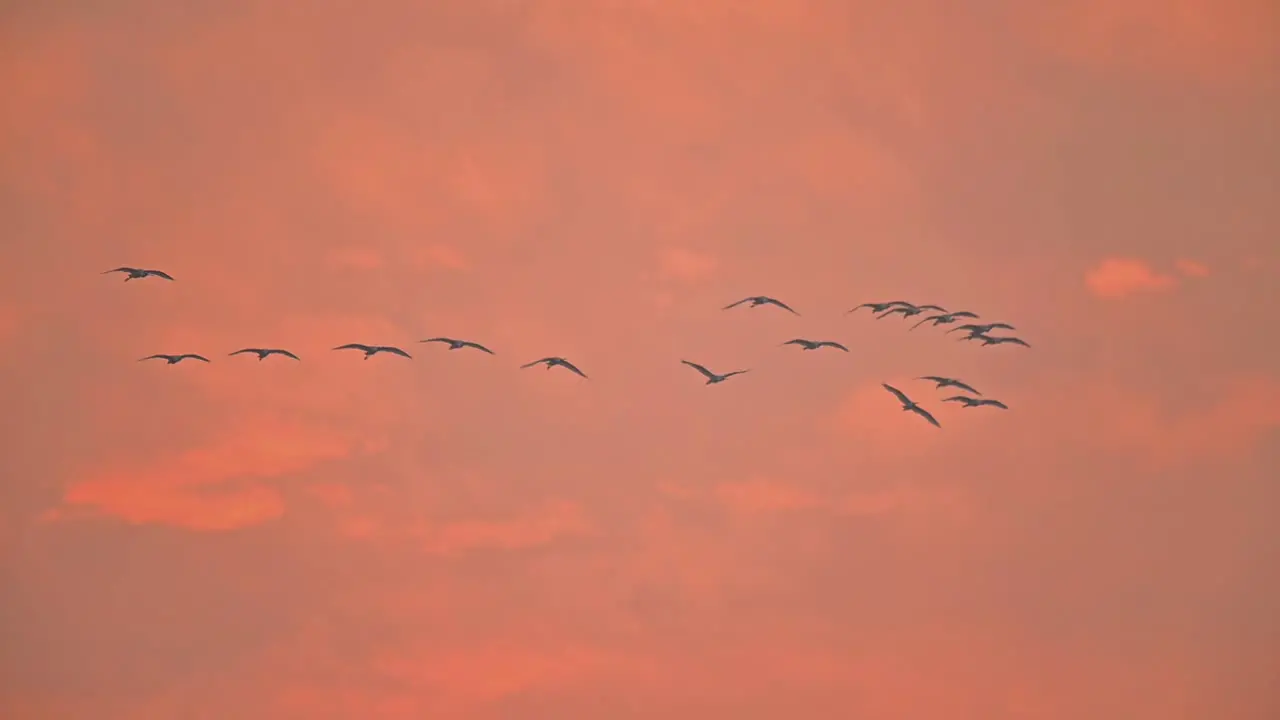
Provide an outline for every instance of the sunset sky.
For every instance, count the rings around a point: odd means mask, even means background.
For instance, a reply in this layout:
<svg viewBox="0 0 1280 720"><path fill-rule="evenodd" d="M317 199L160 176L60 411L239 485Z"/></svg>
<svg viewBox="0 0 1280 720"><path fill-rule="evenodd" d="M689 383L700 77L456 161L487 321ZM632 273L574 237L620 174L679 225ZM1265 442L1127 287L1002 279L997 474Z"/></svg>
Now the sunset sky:
<svg viewBox="0 0 1280 720"><path fill-rule="evenodd" d="M1268 720L1280 717L1280 194L1280 6L1269 0L408 0L346 1L13 0L0 11L0 239L6 273L0 297L0 717L17 720ZM1011 322L1033 347L982 347L909 322L844 313L861 302L903 298ZM1011 409L960 409L916 375L960 377ZM900 409L880 383L899 385L939 417L941 430ZM709 388L680 359L753 372ZM413 359L329 351L348 341L401 345ZM518 367L545 355L565 355L591 377ZM755 293L779 297L801 312L721 307ZM485 342L496 356L417 343L438 334ZM99 274L122 264L166 270L176 282ZM226 356L253 344L289 348L303 360ZM795 336L844 342L851 353L778 347ZM160 352L203 352L212 364L135 362Z"/></svg>

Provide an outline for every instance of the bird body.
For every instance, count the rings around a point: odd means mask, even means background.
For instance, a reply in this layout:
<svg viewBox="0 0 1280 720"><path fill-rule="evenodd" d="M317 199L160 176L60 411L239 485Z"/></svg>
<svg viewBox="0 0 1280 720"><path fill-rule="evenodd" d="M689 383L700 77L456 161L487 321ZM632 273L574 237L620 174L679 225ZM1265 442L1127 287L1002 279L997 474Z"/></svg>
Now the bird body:
<svg viewBox="0 0 1280 720"><path fill-rule="evenodd" d="M782 343L783 346L790 345L800 345L803 350L807 351L819 349L823 347L832 347L848 353L848 348L842 344L831 341L817 341L798 338Z"/></svg>
<svg viewBox="0 0 1280 720"><path fill-rule="evenodd" d="M886 383L881 383L883 387L897 398L902 403L902 410L912 412L920 416L936 427L941 427L938 422L928 411L921 407L900 390Z"/></svg>
<svg viewBox="0 0 1280 720"><path fill-rule="evenodd" d="M942 389L948 387L954 387L979 396L983 394L971 386L957 379L938 376L923 376L917 379L933 381L938 389Z"/></svg>
<svg viewBox="0 0 1280 720"><path fill-rule="evenodd" d="M154 359L160 359L165 360L167 365L174 365L185 359L191 359L201 361L207 363L211 362L207 358L198 354L188 353L182 354L155 354L139 359L139 362Z"/></svg>
<svg viewBox="0 0 1280 720"><path fill-rule="evenodd" d="M383 346L369 345L357 343L351 343L333 348L333 350L350 349L359 350L364 353L363 359L367 360L371 357L380 353L386 353L400 356L406 358L412 359L412 356L400 348L392 346Z"/></svg>
<svg viewBox="0 0 1280 720"><path fill-rule="evenodd" d="M492 355L496 354L492 350L480 344L474 342L444 337L437 337L419 341L425 343L443 343L447 344L450 351L457 350L464 348L472 348Z"/></svg>
<svg viewBox="0 0 1280 720"><path fill-rule="evenodd" d="M134 279L142 279L148 277L157 277L171 281L175 279L165 272L159 270L138 268L123 266L111 270L105 271L100 274L107 274L119 272L127 274L123 281L127 282Z"/></svg>
<svg viewBox="0 0 1280 720"><path fill-rule="evenodd" d="M998 400L981 398L975 398L957 395L943 400L943 402L960 402L966 408L989 406L1007 410L1008 406Z"/></svg>
<svg viewBox="0 0 1280 720"><path fill-rule="evenodd" d="M695 369L707 379L706 384L709 385L721 383L733 376L746 373L750 371L749 369L732 371L728 373L718 374L699 364L685 360L681 360L682 363Z"/></svg>
<svg viewBox="0 0 1280 720"><path fill-rule="evenodd" d="M297 360L301 360L298 356L291 352L283 349L273 348L244 348L228 354L231 356L242 354L255 354L260 362L270 355L280 355Z"/></svg>
<svg viewBox="0 0 1280 720"><path fill-rule="evenodd" d="M749 307L753 308L762 305L775 305L794 314L799 315L799 313L789 306L779 300L765 296L751 296L725 306L724 310L730 309L744 303L750 303Z"/></svg>
<svg viewBox="0 0 1280 720"><path fill-rule="evenodd" d="M554 356L552 357L546 357L526 364L521 366L522 369L531 367L540 364L544 364L547 370L557 366L563 367L568 370L584 378L588 378L580 369L563 357Z"/></svg>

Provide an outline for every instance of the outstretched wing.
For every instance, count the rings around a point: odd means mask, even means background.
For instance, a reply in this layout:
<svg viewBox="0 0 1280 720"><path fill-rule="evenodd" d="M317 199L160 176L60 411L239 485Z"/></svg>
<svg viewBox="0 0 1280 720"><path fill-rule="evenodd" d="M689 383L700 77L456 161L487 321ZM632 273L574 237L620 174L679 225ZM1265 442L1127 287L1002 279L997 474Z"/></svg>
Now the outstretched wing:
<svg viewBox="0 0 1280 720"><path fill-rule="evenodd" d="M108 274L117 272L134 273L139 271L135 268L122 266L114 269L102 272L101 274Z"/></svg>
<svg viewBox="0 0 1280 720"><path fill-rule="evenodd" d="M799 315L799 313L792 308L786 304L778 300L772 298L764 297L764 302L775 305L790 312L794 314Z"/></svg>
<svg viewBox="0 0 1280 720"><path fill-rule="evenodd" d="M877 310L875 309L877 305L873 303L863 303L849 310L846 314L850 314L862 308L871 308L874 314Z"/></svg>
<svg viewBox="0 0 1280 720"><path fill-rule="evenodd" d="M727 373L722 377L727 378L737 375L744 374L750 372L750 369L741 369L743 370L738 370Z"/></svg>
<svg viewBox="0 0 1280 720"><path fill-rule="evenodd" d="M964 324L947 331L947 334L958 331L967 331L971 332L976 331L981 331L985 328L981 326L973 324Z"/></svg>
<svg viewBox="0 0 1280 720"><path fill-rule="evenodd" d="M904 404L912 404L912 401L900 390L886 383L882 383L882 386Z"/></svg>
<svg viewBox="0 0 1280 720"><path fill-rule="evenodd" d="M527 368L552 361L555 358L547 357L519 366L523 369Z"/></svg>
<svg viewBox="0 0 1280 720"><path fill-rule="evenodd" d="M411 359L413 357L405 351L397 347L391 346L378 346L374 352L381 351Z"/></svg>
<svg viewBox="0 0 1280 720"><path fill-rule="evenodd" d="M738 301L726 306L721 309L727 310L747 302L750 302L753 298L749 297Z"/></svg>
<svg viewBox="0 0 1280 720"><path fill-rule="evenodd" d="M557 364L562 366L580 376L586 378L587 376L577 367L567 360L561 359Z"/></svg>
<svg viewBox="0 0 1280 720"><path fill-rule="evenodd" d="M934 320L935 325L940 318L946 318L946 315L936 315L927 317L919 321L911 327L911 331L923 324Z"/></svg>
<svg viewBox="0 0 1280 720"><path fill-rule="evenodd" d="M1000 401L992 399L984 399L976 402L976 404L981 405L992 406L1007 410L1009 408L1005 404Z"/></svg>
<svg viewBox="0 0 1280 720"><path fill-rule="evenodd" d="M421 340L418 342L425 343L431 343L436 342L449 343L451 344L455 341L453 339L444 337L437 337Z"/></svg>
<svg viewBox="0 0 1280 720"><path fill-rule="evenodd" d="M356 343L350 343L333 348L333 350L350 349L356 349L367 353L373 350L372 346Z"/></svg>
<svg viewBox="0 0 1280 720"><path fill-rule="evenodd" d="M202 361L207 363L210 362L208 358L198 354L191 354L189 353L178 356L178 360L187 359L192 359Z"/></svg>
<svg viewBox="0 0 1280 720"><path fill-rule="evenodd" d="M462 342L462 346L466 347L470 347L489 354L493 355L497 354L490 349L481 344L469 341Z"/></svg>
<svg viewBox="0 0 1280 720"><path fill-rule="evenodd" d="M277 354L285 356L297 360L301 360L298 356L291 352L287 350L281 349L270 349L266 351L268 355L273 354Z"/></svg>
<svg viewBox="0 0 1280 720"><path fill-rule="evenodd" d="M912 308L901 306L891 308L876 316L878 320L893 314L902 313L904 317L910 312Z"/></svg>
<svg viewBox="0 0 1280 720"><path fill-rule="evenodd" d="M139 361L143 361L153 359L162 359L168 361L172 356L165 354L155 354L142 358L140 358Z"/></svg>
<svg viewBox="0 0 1280 720"><path fill-rule="evenodd" d="M922 376L917 378L918 379L931 381L940 385L947 382L951 379L938 376Z"/></svg>
<svg viewBox="0 0 1280 720"><path fill-rule="evenodd" d="M936 427L940 427L939 422L926 410L918 406L912 406L911 411L919 415Z"/></svg>
<svg viewBox="0 0 1280 720"><path fill-rule="evenodd" d="M831 341L823 341L818 343L818 347L830 347L838 349L847 352L849 352L848 348L842 344L837 342Z"/></svg>
<svg viewBox="0 0 1280 720"><path fill-rule="evenodd" d="M244 348L228 354L228 356L233 356L246 353L259 354L263 352L263 350L258 348Z"/></svg>
<svg viewBox="0 0 1280 720"><path fill-rule="evenodd" d="M947 384L952 386L971 393L975 395L981 395L983 394L971 386L963 382L956 380L954 380Z"/></svg>
<svg viewBox="0 0 1280 720"><path fill-rule="evenodd" d="M946 309L936 305L930 304L925 304L927 305L916 306L915 309L921 311L929 311L931 310L940 313L947 313Z"/></svg>
<svg viewBox="0 0 1280 720"><path fill-rule="evenodd" d="M948 313L949 317L957 318L966 317L975 319L979 317L977 314L967 311L959 311L957 312Z"/></svg>
<svg viewBox="0 0 1280 720"><path fill-rule="evenodd" d="M693 368L705 377L711 380L717 376L712 372L702 365L685 360L681 360L681 362Z"/></svg>
<svg viewBox="0 0 1280 720"><path fill-rule="evenodd" d="M992 323L986 326L985 326L988 331L994 329L999 329L1016 330L1016 327L1006 323L999 322L995 323Z"/></svg>
<svg viewBox="0 0 1280 720"><path fill-rule="evenodd" d="M960 402L966 405L972 404L975 402L973 398L966 397L966 396L957 395L955 396L949 397L942 400L942 402Z"/></svg>
<svg viewBox="0 0 1280 720"><path fill-rule="evenodd" d="M796 345L807 345L809 341L803 339L797 338L784 342L779 346Z"/></svg>
<svg viewBox="0 0 1280 720"><path fill-rule="evenodd" d="M159 277L173 282L174 278L165 272L158 270L145 270L146 275Z"/></svg>
<svg viewBox="0 0 1280 720"><path fill-rule="evenodd" d="M1001 342L1010 343L1027 347L1031 347L1027 342L1019 338L1013 337L1008 338L1003 338L1000 340Z"/></svg>

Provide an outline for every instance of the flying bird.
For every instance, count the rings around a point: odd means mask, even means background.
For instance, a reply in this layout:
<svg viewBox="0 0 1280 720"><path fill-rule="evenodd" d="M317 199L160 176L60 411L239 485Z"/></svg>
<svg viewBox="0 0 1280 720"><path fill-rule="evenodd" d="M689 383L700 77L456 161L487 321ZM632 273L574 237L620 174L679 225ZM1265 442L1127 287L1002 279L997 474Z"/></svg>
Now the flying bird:
<svg viewBox="0 0 1280 720"><path fill-rule="evenodd" d="M966 331L972 334L984 334L996 329L1000 329L1017 330L1014 326L1004 323L996 322L998 323L978 324L966 324L958 326L947 331L947 334L958 331Z"/></svg>
<svg viewBox="0 0 1280 720"><path fill-rule="evenodd" d="M904 301L889 301L891 302L869 303L864 303L848 311L846 314L852 313L862 308L870 308L872 314L876 314L884 312L889 309L898 306L911 307L911 304Z"/></svg>
<svg viewBox="0 0 1280 720"><path fill-rule="evenodd" d="M896 397L902 404L902 410L913 412L919 415L936 427L940 427L939 423L929 412L918 405L901 391L894 387L882 382L882 386Z"/></svg>
<svg viewBox="0 0 1280 720"><path fill-rule="evenodd" d="M943 402L960 402L966 408L985 406L992 406L1007 410L1008 408L1005 404L998 400L990 399L975 398L957 395L943 400Z"/></svg>
<svg viewBox="0 0 1280 720"><path fill-rule="evenodd" d="M997 337L983 334L968 339L977 339L981 340L983 346L1006 344L1012 344L1030 348L1030 344L1019 338L1010 336L1002 337Z"/></svg>
<svg viewBox="0 0 1280 720"><path fill-rule="evenodd" d="M257 355L259 362L271 355L280 355L297 360L301 359L293 353L284 349L270 348L244 348L228 354L232 356L249 353Z"/></svg>
<svg viewBox="0 0 1280 720"><path fill-rule="evenodd" d="M968 311L959 311L957 312L944 313L927 317L918 322L911 328L912 330L927 322L931 322L933 326L954 323L958 319L964 317L978 319L978 315Z"/></svg>
<svg viewBox="0 0 1280 720"><path fill-rule="evenodd" d="M139 362L154 359L164 359L168 365L174 365L185 359L189 359L198 360L207 363L211 362L206 358L198 354L186 353L182 354L156 354L139 359Z"/></svg>
<svg viewBox="0 0 1280 720"><path fill-rule="evenodd" d="M543 363L548 371L555 366L561 366L586 379L588 377L577 367L563 357L547 357L526 364L521 366L522 369L531 367Z"/></svg>
<svg viewBox="0 0 1280 720"><path fill-rule="evenodd" d="M934 382L937 389L942 389L948 387L954 387L979 396L983 394L971 386L957 379L938 376L923 376L916 379L927 380Z"/></svg>
<svg viewBox="0 0 1280 720"><path fill-rule="evenodd" d="M123 281L127 282L134 279L140 279L152 276L172 281L175 279L165 272L159 270L128 267L123 266L111 270L105 271L100 274L107 274L119 272L127 274Z"/></svg>
<svg viewBox="0 0 1280 720"><path fill-rule="evenodd" d="M749 369L743 370L738 370L723 374L718 374L711 371L702 365L685 360L680 361L694 369L707 378L706 385L716 384L724 381L733 376L746 373L750 371Z"/></svg>
<svg viewBox="0 0 1280 720"><path fill-rule="evenodd" d="M431 343L436 342L443 343L447 343L450 351L470 347L492 355L496 354L492 350L480 344L474 342L444 337L439 337L422 340L419 342L426 343Z"/></svg>
<svg viewBox="0 0 1280 720"><path fill-rule="evenodd" d="M364 354L363 360L367 360L374 355L381 353L387 353L412 359L412 356L400 348L392 346L375 346L356 343L351 343L333 348L333 350L350 349L361 350Z"/></svg>
<svg viewBox="0 0 1280 720"><path fill-rule="evenodd" d="M849 352L847 347L839 343L831 341L815 341L798 338L782 343L782 346L791 345L801 345L804 351L815 350L824 347L830 347Z"/></svg>
<svg viewBox="0 0 1280 720"><path fill-rule="evenodd" d="M765 296L751 296L738 301L724 307L724 311L745 303L750 303L749 307L753 308L762 305L770 304L777 306L794 314L799 315L799 313L789 306L779 300Z"/></svg>

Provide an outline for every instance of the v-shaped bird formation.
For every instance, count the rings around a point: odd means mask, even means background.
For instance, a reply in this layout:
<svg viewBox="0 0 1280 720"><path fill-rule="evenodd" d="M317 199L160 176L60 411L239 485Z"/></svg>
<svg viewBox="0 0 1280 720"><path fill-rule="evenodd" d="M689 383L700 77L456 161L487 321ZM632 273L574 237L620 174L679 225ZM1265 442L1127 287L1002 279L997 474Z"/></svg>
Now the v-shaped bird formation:
<svg viewBox="0 0 1280 720"><path fill-rule="evenodd" d="M850 315L866 307L878 321L894 315L904 319L932 312L909 327L912 331L925 324L935 327L954 324L961 319L979 320L979 314L969 311L950 311L935 304L915 304L900 300L863 303L846 312ZM970 384L956 378L928 375L916 379L934 383L936 390L953 389L966 393L945 398L941 402L958 404L963 408L991 407L1007 410L1008 406L999 400L988 398ZM1017 330L1013 325L1002 322L960 324L945 333L962 332L961 341L979 341L982 346L1015 345L1030 348L1029 343L1015 336L998 336L990 334L996 330ZM384 354L412 360L414 356L398 346L359 343L347 343L331 349L360 351L364 360ZM911 412L935 427L942 427L935 416L900 389L883 382L882 387L898 401L903 412ZM751 372L750 368L716 372L699 363L683 359L679 361L704 377L706 386L720 384L734 377ZM498 353L481 343L449 337L431 337L418 342L445 345L449 351L468 349L493 356ZM562 356L548 356L520 365L521 370L541 365L547 370L559 367L586 380L589 376L571 361ZM797 316L799 312L786 303L770 296L758 295L744 298L723 307L728 310L744 305L750 308L773 306ZM122 273L125 281L158 278L172 282L175 277L161 270L122 266L101 274ZM301 357L287 349L270 347L246 347L230 352L228 356L253 355L261 362L274 354L299 362ZM780 347L797 346L804 352L826 348L849 353L847 345L835 341L795 338L781 343ZM187 359L210 364L208 357L195 353L156 353L138 360L163 360L168 365L176 365Z"/></svg>

